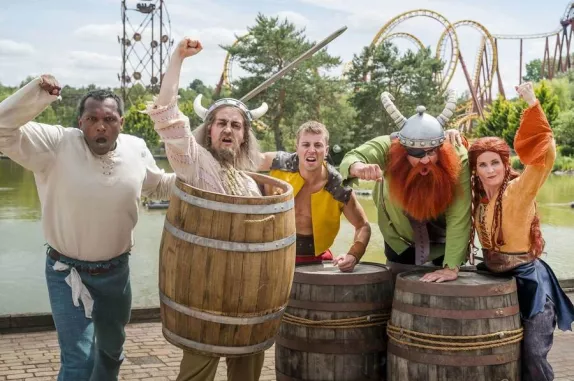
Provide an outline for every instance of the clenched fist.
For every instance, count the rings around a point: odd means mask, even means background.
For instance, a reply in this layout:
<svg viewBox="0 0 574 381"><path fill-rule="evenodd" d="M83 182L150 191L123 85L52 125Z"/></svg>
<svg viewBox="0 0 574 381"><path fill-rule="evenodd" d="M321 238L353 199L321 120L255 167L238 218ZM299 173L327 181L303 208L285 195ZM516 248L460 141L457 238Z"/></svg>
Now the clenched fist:
<svg viewBox="0 0 574 381"><path fill-rule="evenodd" d="M531 106L535 104L537 99L531 82L526 82L518 86L515 86L515 88L520 97L521 97Z"/></svg>
<svg viewBox="0 0 574 381"><path fill-rule="evenodd" d="M176 50L176 54L182 59L192 56L200 52L203 48L201 44L198 40L194 40L186 36L178 45Z"/></svg>
<svg viewBox="0 0 574 381"><path fill-rule="evenodd" d="M377 164L366 164L359 162L355 162L357 163L352 164L349 170L350 176L358 178L362 180L371 181L382 181L382 177L383 173L379 165Z"/></svg>
<svg viewBox="0 0 574 381"><path fill-rule="evenodd" d="M58 82L53 76L48 74L45 74L40 76L40 82L39 86L51 95L54 95L59 96L60 94L61 88Z"/></svg>

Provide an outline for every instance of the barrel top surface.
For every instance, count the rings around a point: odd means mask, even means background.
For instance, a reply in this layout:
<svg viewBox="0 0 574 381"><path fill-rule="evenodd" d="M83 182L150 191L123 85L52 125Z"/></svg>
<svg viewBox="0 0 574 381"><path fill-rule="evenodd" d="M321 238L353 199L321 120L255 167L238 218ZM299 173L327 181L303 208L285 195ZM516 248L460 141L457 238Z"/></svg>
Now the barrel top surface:
<svg viewBox="0 0 574 381"><path fill-rule="evenodd" d="M425 282L420 281L421 276L431 271L425 270L419 270L415 271L407 272L397 275L396 288L413 293L448 296L481 296L502 295L516 292L516 282L511 276L496 276L485 272L465 271L460 271L456 280L441 283Z"/></svg>
<svg viewBox="0 0 574 381"><path fill-rule="evenodd" d="M266 203L279 202L293 198L293 189L290 184L282 180L266 175L244 171L259 185L270 185L282 189L283 193L279 194L256 196L258 197L248 196L244 196L230 195L204 190L193 186L183 181L179 178L176 178L175 186L187 193L214 200L222 201L226 199L235 201L233 203L242 202L249 204L254 201L257 205L264 199Z"/></svg>
<svg viewBox="0 0 574 381"><path fill-rule="evenodd" d="M321 264L301 265L296 265L294 280L295 283L301 283L321 285L355 285L376 283L380 283L386 281L390 281L392 278L391 272L383 265L377 264L361 263L356 266L352 272L341 272L338 267L334 266L331 262L326 262Z"/></svg>
<svg viewBox="0 0 574 381"><path fill-rule="evenodd" d="M510 277L506 277L494 276L489 274L472 272L468 272L460 271L456 280L442 283L445 287L468 286L480 286L492 284L493 285L497 285L501 283L505 283L513 279ZM429 271L415 271L401 274L398 275L403 279L411 281L419 281L422 276Z"/></svg>
<svg viewBox="0 0 574 381"><path fill-rule="evenodd" d="M359 274L368 274L380 272L384 271L388 271L385 267L381 266L374 265L368 264L359 264L355 266L353 272L341 272L338 267L334 266L330 262L328 263L307 265L298 265L295 269L296 273L301 273L322 275L329 276L353 276Z"/></svg>

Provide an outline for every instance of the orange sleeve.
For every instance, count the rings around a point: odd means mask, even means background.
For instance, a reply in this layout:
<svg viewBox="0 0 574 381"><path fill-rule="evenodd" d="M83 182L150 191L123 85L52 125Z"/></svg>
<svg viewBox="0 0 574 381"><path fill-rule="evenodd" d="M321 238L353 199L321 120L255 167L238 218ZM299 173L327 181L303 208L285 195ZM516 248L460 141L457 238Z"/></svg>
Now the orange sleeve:
<svg viewBox="0 0 574 381"><path fill-rule="evenodd" d="M536 104L526 109L522 116L520 126L515 136L514 143L514 148L523 164L528 165L544 165L546 155L552 141L552 131L538 100Z"/></svg>

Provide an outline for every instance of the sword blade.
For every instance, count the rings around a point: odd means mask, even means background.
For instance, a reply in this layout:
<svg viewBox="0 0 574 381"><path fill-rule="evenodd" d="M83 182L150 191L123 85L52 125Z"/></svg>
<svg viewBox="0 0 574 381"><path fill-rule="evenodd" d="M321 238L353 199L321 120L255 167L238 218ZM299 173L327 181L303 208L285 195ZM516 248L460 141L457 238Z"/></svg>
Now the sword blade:
<svg viewBox="0 0 574 381"><path fill-rule="evenodd" d="M289 72L297 67L301 62L310 57L319 50L338 37L347 30L346 25L336 31L301 55L278 72L269 78L240 99L244 103L251 99L269 87Z"/></svg>

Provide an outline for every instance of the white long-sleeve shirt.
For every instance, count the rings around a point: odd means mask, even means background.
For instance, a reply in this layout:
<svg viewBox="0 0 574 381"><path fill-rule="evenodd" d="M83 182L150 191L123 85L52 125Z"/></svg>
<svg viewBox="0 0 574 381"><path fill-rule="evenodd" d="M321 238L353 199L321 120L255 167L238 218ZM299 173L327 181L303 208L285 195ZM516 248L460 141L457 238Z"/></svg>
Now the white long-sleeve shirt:
<svg viewBox="0 0 574 381"><path fill-rule="evenodd" d="M101 261L111 259L129 251L133 245L133 231L138 220L138 206L142 195L154 199L168 199L175 179L175 174L167 174L157 166L151 153L142 139L126 134L119 134L116 149L102 156L92 153L85 141L81 130L30 122L57 98L41 89L37 78L0 103L0 151L27 169L34 172L35 179L42 210L42 226L47 243L66 256L84 261Z"/></svg>

